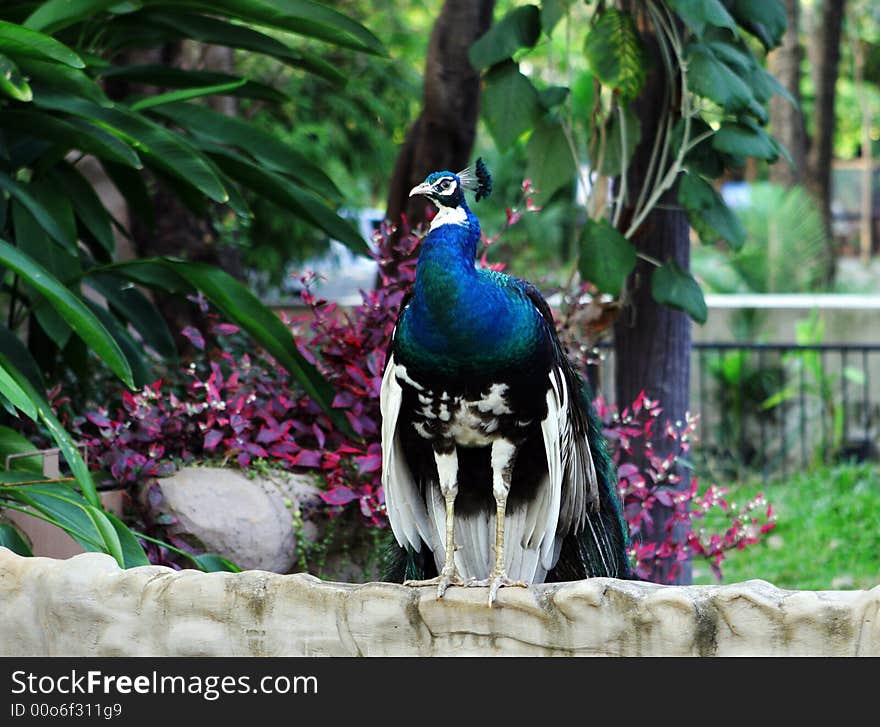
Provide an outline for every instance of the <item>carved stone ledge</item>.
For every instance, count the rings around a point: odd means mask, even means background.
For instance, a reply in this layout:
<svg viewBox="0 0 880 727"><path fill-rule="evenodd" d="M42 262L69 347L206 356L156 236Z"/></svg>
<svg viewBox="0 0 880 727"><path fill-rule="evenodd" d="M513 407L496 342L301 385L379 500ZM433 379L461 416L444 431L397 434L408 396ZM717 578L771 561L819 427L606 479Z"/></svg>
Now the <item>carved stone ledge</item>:
<svg viewBox="0 0 880 727"><path fill-rule="evenodd" d="M22 558L0 547L0 655L163 656L337 656L596 655L623 656L752 655L880 656L880 586L868 591L787 591L759 579L732 585L677 587L603 579L502 590L493 609L486 606L486 589L451 588L440 601L432 589L379 583L355 584L325 582L306 574L280 575L255 570L237 574L178 571L156 566L121 570L110 556L88 553L65 560Z"/></svg>

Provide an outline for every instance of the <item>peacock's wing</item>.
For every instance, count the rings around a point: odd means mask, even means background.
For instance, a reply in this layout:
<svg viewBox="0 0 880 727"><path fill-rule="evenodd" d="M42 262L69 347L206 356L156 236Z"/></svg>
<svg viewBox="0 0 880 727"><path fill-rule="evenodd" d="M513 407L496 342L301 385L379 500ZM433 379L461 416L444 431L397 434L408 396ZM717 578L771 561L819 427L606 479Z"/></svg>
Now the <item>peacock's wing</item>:
<svg viewBox="0 0 880 727"><path fill-rule="evenodd" d="M423 541L433 553L441 547L427 511L425 501L412 474L403 450L398 426L403 390L399 379L407 379L405 367L396 363L393 352L390 348L380 390L382 469L382 481L387 515L397 542L403 547L419 553Z"/></svg>

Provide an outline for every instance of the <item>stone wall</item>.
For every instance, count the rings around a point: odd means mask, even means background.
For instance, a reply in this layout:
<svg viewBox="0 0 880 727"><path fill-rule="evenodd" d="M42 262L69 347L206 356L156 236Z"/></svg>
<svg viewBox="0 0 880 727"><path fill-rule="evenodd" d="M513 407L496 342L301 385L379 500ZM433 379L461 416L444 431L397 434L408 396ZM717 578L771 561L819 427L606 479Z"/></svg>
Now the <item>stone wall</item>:
<svg viewBox="0 0 880 727"><path fill-rule="evenodd" d="M0 547L0 656L133 656L266 656L593 655L624 656L751 655L880 656L880 586L868 591L785 591L759 580L730 585L678 587L600 579L519 589L502 589L495 607L487 607L485 589L451 588L440 601L431 589L376 583L360 585L324 582L306 574L278 575L255 570L238 574L177 571L155 565L122 571L108 555L88 553L65 560L20 557Z"/></svg>

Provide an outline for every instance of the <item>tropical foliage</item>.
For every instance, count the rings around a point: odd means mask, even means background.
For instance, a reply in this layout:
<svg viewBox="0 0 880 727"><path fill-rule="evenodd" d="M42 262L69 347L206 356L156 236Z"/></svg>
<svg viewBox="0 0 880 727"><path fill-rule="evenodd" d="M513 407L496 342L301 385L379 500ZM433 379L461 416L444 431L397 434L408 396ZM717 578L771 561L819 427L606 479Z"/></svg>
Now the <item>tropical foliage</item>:
<svg viewBox="0 0 880 727"><path fill-rule="evenodd" d="M727 170L744 166L747 156L772 162L786 153L764 128L768 118L767 103L774 94L788 95L761 64L759 55L779 44L787 21L779 0L712 0L697 3L680 0L656 0L633 4L653 29L663 67L651 70L642 34L636 30L636 18L620 3L599 3L587 10L569 0L546 0L539 5L518 6L490 29L471 49L471 62L484 71L483 115L498 148L505 149L527 137L528 166L542 203L580 176L580 187L590 193L586 203L588 218L578 229L580 274L602 292L619 298L640 254L630 240L665 193L677 187L677 198L703 243L723 241L735 252L745 243L745 230L712 185ZM660 120L640 189L633 193L627 188L627 171L642 133L632 105L652 71L665 78L666 98L658 112ZM701 288L691 274L671 260L650 260L655 266L651 288L657 302L685 311L696 321L705 322L706 308ZM524 73L526 67L542 67L541 57L555 35L564 34L566 58L542 75Z"/></svg>
<svg viewBox="0 0 880 727"><path fill-rule="evenodd" d="M0 401L12 422L22 417L39 421L61 450L72 473L72 482L45 481L33 459L14 460L33 471L3 474L0 503L52 521L69 532L84 548L107 551L125 566L147 562L141 548L122 523L102 509L93 478L72 439L59 422L44 393L50 384L86 375L97 360L130 389L148 383L150 362L177 357L172 335L150 301L149 288L183 295L199 292L268 351L343 429L348 423L332 406L332 387L298 351L289 330L240 283L212 266L169 258L122 260L116 247L117 237L126 235L126 224L107 211L82 165L84 158L95 159L141 224L152 225L151 184L158 179L170 186L191 209L204 215L215 205L225 205L238 216L250 215L244 192L253 190L358 251L367 247L354 228L334 211L343 196L328 176L296 150L247 122L220 114L198 101L206 96L231 95L276 103L285 99L276 89L241 76L125 63L126 51L173 42L217 44L268 56L327 81L330 92L344 83L340 69L301 47L301 37L367 54L384 54L382 44L364 27L331 8L303 0L226 0L210 4L186 0L172 4L155 0L128 2L46 0L5 3L0 11L0 255L6 323L0 327ZM106 90L111 81L151 83L169 90L161 93L113 99ZM10 427L3 429L4 454L33 447Z"/></svg>

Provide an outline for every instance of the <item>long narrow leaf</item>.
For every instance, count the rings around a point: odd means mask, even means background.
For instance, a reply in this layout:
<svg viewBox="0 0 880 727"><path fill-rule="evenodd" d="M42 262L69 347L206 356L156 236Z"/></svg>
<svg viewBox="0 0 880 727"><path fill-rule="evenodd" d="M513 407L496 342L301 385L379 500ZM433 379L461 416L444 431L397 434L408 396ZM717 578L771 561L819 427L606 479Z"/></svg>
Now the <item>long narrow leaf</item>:
<svg viewBox="0 0 880 727"><path fill-rule="evenodd" d="M336 10L309 0L212 0L208 2L195 2L189 1L189 6L217 14L225 12L249 23L285 30L331 43L340 46L378 55L388 55L379 39L362 25ZM167 5L167 0L146 0L145 5Z"/></svg>
<svg viewBox="0 0 880 727"><path fill-rule="evenodd" d="M51 171L51 178L64 192L70 200L76 215L84 226L91 234L109 258L115 250L115 240L111 226L112 215L106 208L90 182L75 168L66 162L62 162ZM93 249L93 254L97 252Z"/></svg>
<svg viewBox="0 0 880 727"><path fill-rule="evenodd" d="M63 229L55 218L26 187L27 185L19 184L3 172L0 172L0 188L9 193L12 198L16 200L31 213L39 224L52 238L63 246L72 249L76 241L69 238L68 232Z"/></svg>
<svg viewBox="0 0 880 727"><path fill-rule="evenodd" d="M165 320L148 298L130 282L110 275L90 274L85 278L85 282L106 298L111 308L128 321L141 336L146 344L152 347L163 357L170 358L177 356L177 352L173 337Z"/></svg>
<svg viewBox="0 0 880 727"><path fill-rule="evenodd" d="M33 97L32 89L21 73L16 63L6 55L0 53L0 93L4 94L17 101L26 102L30 102Z"/></svg>
<svg viewBox="0 0 880 727"><path fill-rule="evenodd" d="M100 499L89 471L82 458L78 449L55 415L45 398L30 382L23 374L13 367L8 359L0 354L0 363L15 380L35 406L38 418L48 430L53 439L60 449L73 473L85 499L94 506L100 507Z"/></svg>
<svg viewBox="0 0 880 727"><path fill-rule="evenodd" d="M0 546L5 547L18 555L29 557L34 555L29 545L15 526L8 522L0 522Z"/></svg>
<svg viewBox="0 0 880 727"><path fill-rule="evenodd" d="M86 513L90 518L99 532L106 550L117 562L121 568L125 568L125 559L117 530L108 518L106 513L100 508L89 506L85 506Z"/></svg>
<svg viewBox="0 0 880 727"><path fill-rule="evenodd" d="M7 501L17 502L34 510L65 531L87 550L94 551L106 551L102 535L87 511L89 503L83 500L64 483L53 482L33 485L0 486L0 495Z"/></svg>
<svg viewBox="0 0 880 727"><path fill-rule="evenodd" d="M173 15L156 12L147 15L150 21L163 27L175 38L188 38L205 43L218 45L260 53L277 59L291 66L300 68L323 78L340 87L345 85L346 76L334 66L312 53L291 47L280 40L243 25L208 16L185 13L177 11Z"/></svg>
<svg viewBox="0 0 880 727"><path fill-rule="evenodd" d="M99 105L110 105L111 103L100 86L83 71L68 66L27 57L23 57L18 60L18 64L21 69L29 78L37 80L56 91L68 92L88 100Z"/></svg>
<svg viewBox="0 0 880 727"><path fill-rule="evenodd" d="M136 152L128 145L115 136L85 121L79 120L68 121L45 113L26 110L6 110L0 113L0 127L21 131L47 140L65 147L65 151L69 149L82 151L97 157L139 169L143 166Z"/></svg>
<svg viewBox="0 0 880 727"><path fill-rule="evenodd" d="M133 111L140 111L162 105L213 95L221 95L240 88L247 83L247 79L237 79L231 82L221 84L183 89L147 97L129 105Z"/></svg>
<svg viewBox="0 0 880 727"><path fill-rule="evenodd" d="M354 253L367 254L369 250L364 240L353 226L347 221L340 217L317 196L297 187L294 183L278 174L263 168L232 152L221 150L209 154L221 170L240 183L310 222L350 248Z"/></svg>
<svg viewBox="0 0 880 727"><path fill-rule="evenodd" d="M18 409L32 420L36 420L37 416L37 411L34 404L21 387L0 363L0 392Z"/></svg>
<svg viewBox="0 0 880 727"><path fill-rule="evenodd" d="M49 33L53 33L78 22L91 17L115 5L119 5L121 0L49 0L39 4L35 11L25 20L24 27Z"/></svg>
<svg viewBox="0 0 880 727"><path fill-rule="evenodd" d="M72 50L62 43L45 34L20 25L0 20L0 51L16 58L20 56L33 57L39 59L55 61L74 68L80 69L86 67L81 58Z"/></svg>
<svg viewBox="0 0 880 727"><path fill-rule="evenodd" d="M343 194L324 171L293 147L281 141L271 134L255 127L251 124L200 105L181 103L153 109L152 113L169 120L182 127L190 129L198 136L221 145L237 147L267 168L291 176L318 193L333 198L340 198Z"/></svg>
<svg viewBox="0 0 880 727"><path fill-rule="evenodd" d="M6 470L7 456L32 452L37 449L33 443L17 431L5 426L0 426L0 470ZM9 470L26 471L32 476L42 476L43 458L39 455L24 457L17 457L9 461ZM36 420L36 410L32 418Z"/></svg>
<svg viewBox="0 0 880 727"><path fill-rule="evenodd" d="M4 265L14 271L24 280L50 301L55 309L82 339L97 353L118 377L131 388L133 386L131 370L125 357L112 337L78 297L73 294L43 267L6 241L0 240L0 265Z"/></svg>
<svg viewBox="0 0 880 727"><path fill-rule="evenodd" d="M93 123L97 123L135 147L144 162L154 166L171 176L175 177L216 202L225 203L228 199L228 194L220 181L198 152L179 135L118 104L108 107L99 106L83 99L66 94L59 94L47 89L40 88L34 100L37 106L64 112L79 116Z"/></svg>
<svg viewBox="0 0 880 727"><path fill-rule="evenodd" d="M143 548L138 541L137 538L127 525L111 512L105 512L104 514L115 530L119 541L121 550L124 560L124 567L127 568L150 565L150 562Z"/></svg>

